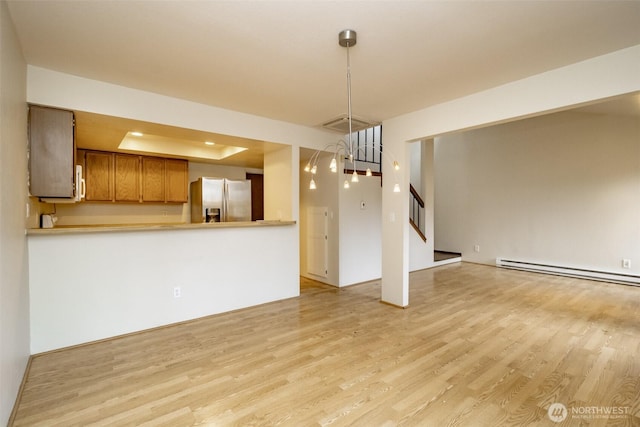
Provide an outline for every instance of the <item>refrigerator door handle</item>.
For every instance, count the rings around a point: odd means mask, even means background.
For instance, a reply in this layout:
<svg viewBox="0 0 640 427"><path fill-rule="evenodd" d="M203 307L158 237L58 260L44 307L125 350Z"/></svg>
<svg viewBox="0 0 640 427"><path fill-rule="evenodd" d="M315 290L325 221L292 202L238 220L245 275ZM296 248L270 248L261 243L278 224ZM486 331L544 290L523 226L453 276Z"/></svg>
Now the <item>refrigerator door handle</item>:
<svg viewBox="0 0 640 427"><path fill-rule="evenodd" d="M223 201L222 199L223 208L221 214L221 221L226 222L228 221L228 197L229 187L228 183L225 178L224 182Z"/></svg>

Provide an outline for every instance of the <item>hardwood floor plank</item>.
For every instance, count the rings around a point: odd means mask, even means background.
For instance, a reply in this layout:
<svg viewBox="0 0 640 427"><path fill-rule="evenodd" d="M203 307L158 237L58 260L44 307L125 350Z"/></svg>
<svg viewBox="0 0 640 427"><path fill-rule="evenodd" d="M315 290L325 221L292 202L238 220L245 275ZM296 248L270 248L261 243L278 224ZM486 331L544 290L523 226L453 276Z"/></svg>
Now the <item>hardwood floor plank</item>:
<svg viewBox="0 0 640 427"><path fill-rule="evenodd" d="M550 404L558 402L570 407L626 407L629 413L620 419L571 419L560 425L640 425L640 288L500 269L461 262L410 274L410 308L400 309L380 303L380 284L375 282L339 289L301 278L301 297L201 319L33 357L14 421L14 426L122 426L129 425L170 426L210 425L303 426L494 426L553 425L546 414Z"/></svg>

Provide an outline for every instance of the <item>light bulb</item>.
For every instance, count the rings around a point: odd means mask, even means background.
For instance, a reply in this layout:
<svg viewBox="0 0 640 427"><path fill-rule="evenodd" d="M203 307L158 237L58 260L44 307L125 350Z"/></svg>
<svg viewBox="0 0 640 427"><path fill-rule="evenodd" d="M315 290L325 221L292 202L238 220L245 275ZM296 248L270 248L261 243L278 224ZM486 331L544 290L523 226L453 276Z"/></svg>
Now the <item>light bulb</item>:
<svg viewBox="0 0 640 427"><path fill-rule="evenodd" d="M367 168L366 171L366 175L367 177L371 177L372 176L372 172L370 168Z"/></svg>
<svg viewBox="0 0 640 427"><path fill-rule="evenodd" d="M398 183L396 183L393 188L393 192L398 193L400 192L400 187Z"/></svg>
<svg viewBox="0 0 640 427"><path fill-rule="evenodd" d="M311 167L310 163L307 163L307 164L304 169L305 172L310 172Z"/></svg>
<svg viewBox="0 0 640 427"><path fill-rule="evenodd" d="M312 174L316 174L317 170L317 165L313 165L310 171Z"/></svg>
<svg viewBox="0 0 640 427"><path fill-rule="evenodd" d="M358 181L359 183L359 180L357 172L354 169L354 173L353 171L351 182L357 183Z"/></svg>
<svg viewBox="0 0 640 427"><path fill-rule="evenodd" d="M400 169L399 163L396 161L395 160L393 164L395 171L396 169L396 171Z"/></svg>
<svg viewBox="0 0 640 427"><path fill-rule="evenodd" d="M345 180L344 183L343 187L345 188L343 189L349 189L350 187L348 180Z"/></svg>
<svg viewBox="0 0 640 427"><path fill-rule="evenodd" d="M316 184L314 180L312 179L314 178L312 178L309 185L309 189L311 190L315 190L316 188Z"/></svg>
<svg viewBox="0 0 640 427"><path fill-rule="evenodd" d="M330 170L335 173L337 170L337 162L335 156L334 156L331 161L330 164Z"/></svg>

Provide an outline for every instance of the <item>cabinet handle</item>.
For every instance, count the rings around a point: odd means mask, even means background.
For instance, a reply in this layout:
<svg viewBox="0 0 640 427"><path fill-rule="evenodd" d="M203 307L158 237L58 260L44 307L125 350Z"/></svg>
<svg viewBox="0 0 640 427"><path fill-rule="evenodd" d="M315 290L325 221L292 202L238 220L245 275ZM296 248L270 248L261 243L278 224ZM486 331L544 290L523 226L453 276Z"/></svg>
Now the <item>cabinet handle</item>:
<svg viewBox="0 0 640 427"><path fill-rule="evenodd" d="M80 181L80 200L84 199L86 195L86 182L84 178L83 177Z"/></svg>

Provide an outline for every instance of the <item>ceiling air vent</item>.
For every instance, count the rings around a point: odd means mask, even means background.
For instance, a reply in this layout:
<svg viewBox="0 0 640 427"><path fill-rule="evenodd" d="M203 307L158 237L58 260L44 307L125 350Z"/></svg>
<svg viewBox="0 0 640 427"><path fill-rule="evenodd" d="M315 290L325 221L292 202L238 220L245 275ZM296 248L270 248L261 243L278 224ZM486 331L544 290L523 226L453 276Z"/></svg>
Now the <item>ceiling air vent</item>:
<svg viewBox="0 0 640 427"><path fill-rule="evenodd" d="M349 134L349 124L348 115L342 115L321 125L322 127L329 130L343 134ZM374 123L370 122L360 119L352 117L352 132L355 132L373 127L379 123Z"/></svg>

